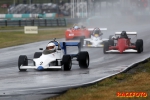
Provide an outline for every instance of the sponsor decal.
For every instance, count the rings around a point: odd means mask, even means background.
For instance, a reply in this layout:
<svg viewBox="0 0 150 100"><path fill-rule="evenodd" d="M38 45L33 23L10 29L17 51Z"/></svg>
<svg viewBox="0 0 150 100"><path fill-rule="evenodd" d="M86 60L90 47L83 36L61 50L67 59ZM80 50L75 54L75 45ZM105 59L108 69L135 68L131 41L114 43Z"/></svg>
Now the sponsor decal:
<svg viewBox="0 0 150 100"><path fill-rule="evenodd" d="M149 95L145 92L117 92L116 95L118 97L124 97L128 98L139 97L147 97Z"/></svg>

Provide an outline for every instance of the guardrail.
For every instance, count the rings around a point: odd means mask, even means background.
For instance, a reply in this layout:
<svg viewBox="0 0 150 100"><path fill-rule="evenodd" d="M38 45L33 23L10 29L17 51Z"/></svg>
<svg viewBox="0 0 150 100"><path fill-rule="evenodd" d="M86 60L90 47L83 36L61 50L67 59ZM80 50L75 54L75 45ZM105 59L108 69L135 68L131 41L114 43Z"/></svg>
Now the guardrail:
<svg viewBox="0 0 150 100"><path fill-rule="evenodd" d="M56 18L56 13L49 13L45 14L0 14L0 18L3 19L14 19L17 18L15 19L22 18Z"/></svg>
<svg viewBox="0 0 150 100"><path fill-rule="evenodd" d="M34 19L30 20L1 20L0 22L0 26L44 26L57 27L62 26L63 27L68 26L66 24L66 20L64 19Z"/></svg>

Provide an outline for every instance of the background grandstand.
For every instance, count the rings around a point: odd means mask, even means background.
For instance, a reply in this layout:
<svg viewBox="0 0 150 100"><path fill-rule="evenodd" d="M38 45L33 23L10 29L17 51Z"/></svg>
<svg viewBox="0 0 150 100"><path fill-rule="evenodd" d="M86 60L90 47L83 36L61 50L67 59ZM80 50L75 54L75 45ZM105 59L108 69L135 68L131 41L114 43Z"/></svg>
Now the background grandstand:
<svg viewBox="0 0 150 100"><path fill-rule="evenodd" d="M108 13L112 13L117 15L121 15L123 13L127 13L127 12L131 14L132 13L139 11L143 12L143 10L148 11L150 11L149 5L150 1L150 0L0 0L0 13L3 14L39 14L52 13L56 13L61 16L69 16L73 18L77 18L82 17L82 18L95 15L106 15L106 11L108 15Z"/></svg>

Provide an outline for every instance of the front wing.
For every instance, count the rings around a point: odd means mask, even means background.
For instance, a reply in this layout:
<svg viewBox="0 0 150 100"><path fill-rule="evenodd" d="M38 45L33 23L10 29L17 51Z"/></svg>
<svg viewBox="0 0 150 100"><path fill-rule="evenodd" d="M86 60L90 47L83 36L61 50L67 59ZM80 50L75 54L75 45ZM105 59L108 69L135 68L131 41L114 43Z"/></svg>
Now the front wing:
<svg viewBox="0 0 150 100"><path fill-rule="evenodd" d="M127 50L123 51L124 53L137 52L137 50L131 49L125 49ZM119 53L121 51L117 50L109 50L105 52L109 53Z"/></svg>
<svg viewBox="0 0 150 100"><path fill-rule="evenodd" d="M103 47L104 45L103 44L104 40L98 41L94 41L90 39L84 39L84 42L83 47ZM86 42L90 42L90 44L86 44Z"/></svg>
<svg viewBox="0 0 150 100"><path fill-rule="evenodd" d="M63 67L61 66L52 66L46 67L40 66L36 67L38 66L20 66L20 69L38 69L36 70L43 69L61 69ZM40 67L40 68L39 69L39 67ZM42 67L42 68L41 69L41 67Z"/></svg>

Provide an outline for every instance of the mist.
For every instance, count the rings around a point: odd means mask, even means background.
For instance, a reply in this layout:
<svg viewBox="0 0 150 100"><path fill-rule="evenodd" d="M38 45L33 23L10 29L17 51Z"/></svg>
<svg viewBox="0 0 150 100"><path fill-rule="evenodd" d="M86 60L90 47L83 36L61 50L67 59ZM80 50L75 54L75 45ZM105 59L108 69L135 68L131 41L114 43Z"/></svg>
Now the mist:
<svg viewBox="0 0 150 100"><path fill-rule="evenodd" d="M150 11L149 6L147 1L147 5L146 6L143 2L136 0L106 0L102 2L98 1L97 0L95 4L92 2L88 3L90 4L88 7L88 17L85 22L85 26L92 27L107 27L109 28L118 27L133 26L139 24L149 24L150 20L149 22ZM107 1L109 2L106 2Z"/></svg>

